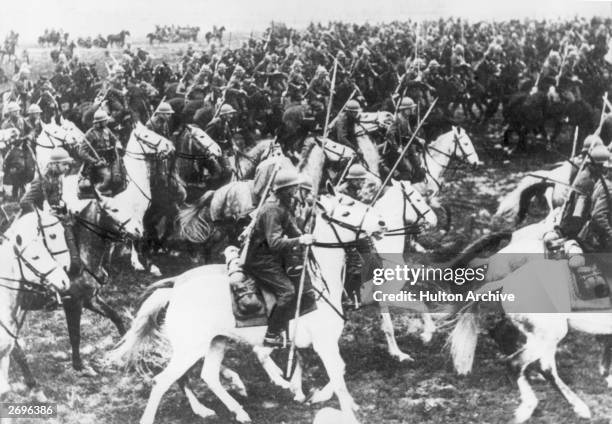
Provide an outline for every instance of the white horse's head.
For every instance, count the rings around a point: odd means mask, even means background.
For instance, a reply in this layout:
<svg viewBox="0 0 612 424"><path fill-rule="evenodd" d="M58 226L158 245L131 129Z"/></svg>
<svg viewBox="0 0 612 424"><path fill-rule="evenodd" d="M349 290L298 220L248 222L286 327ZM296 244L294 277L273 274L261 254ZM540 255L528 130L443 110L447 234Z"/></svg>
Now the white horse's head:
<svg viewBox="0 0 612 424"><path fill-rule="evenodd" d="M140 239L144 234L144 225L142 216L129 208L129 203L125 202L121 193L114 197L103 196L98 190L93 188L99 203L104 212L111 220L108 230L122 236L126 236L133 239Z"/></svg>
<svg viewBox="0 0 612 424"><path fill-rule="evenodd" d="M346 160L351 158L355 155L355 151L351 148L342 144L335 142L328 138L321 137L317 139L323 149L327 160L334 163L342 160Z"/></svg>
<svg viewBox="0 0 612 424"><path fill-rule="evenodd" d="M2 149L6 148L8 143L12 141L17 139L19 135L19 130L15 128L10 128L6 129L0 130L0 149Z"/></svg>
<svg viewBox="0 0 612 424"><path fill-rule="evenodd" d="M46 124L42 123L42 131L37 139L37 145L43 148L53 149L54 148L60 147L65 149L74 147L82 143L85 138L84 133L72 122L61 117L61 125L57 125L54 123Z"/></svg>
<svg viewBox="0 0 612 424"><path fill-rule="evenodd" d="M5 243L10 243L14 261L13 268L21 274L17 278L36 284L48 285L60 292L66 291L69 287L70 281L65 271L55 260L47 247L39 225L39 214L32 212L22 216L10 227L5 236ZM57 236L56 243L60 248L67 249L63 231L53 232Z"/></svg>
<svg viewBox="0 0 612 424"><path fill-rule="evenodd" d="M169 140L144 126L142 123L138 122L132 132L126 147L126 156L144 159L152 157L163 158L173 154L175 150L174 144Z"/></svg>
<svg viewBox="0 0 612 424"><path fill-rule="evenodd" d="M318 224L325 223L329 227L329 231L324 231L324 239L317 239L321 242L329 242L342 243L355 241L361 234L372 235L381 235L386 229L386 224L381 215L369 206L348 196L340 194L335 194L333 189L330 185L328 188L331 194L322 196L317 203L320 212Z"/></svg>
<svg viewBox="0 0 612 424"><path fill-rule="evenodd" d="M423 196L407 181L401 181L399 184L403 193L404 205L404 221L406 225L416 223L420 224L422 223L431 228L435 228L438 223L437 215L436 214Z"/></svg>
<svg viewBox="0 0 612 424"><path fill-rule="evenodd" d="M465 161L469 164L475 166L482 165L482 163L469 136L465 130L460 127L453 126L453 128L451 132L454 145L454 155L461 160Z"/></svg>
<svg viewBox="0 0 612 424"><path fill-rule="evenodd" d="M218 158L222 157L222 152L220 146L204 131L200 128L196 126L192 125L188 125L190 136L200 147L203 151L210 153L213 157Z"/></svg>
<svg viewBox="0 0 612 424"><path fill-rule="evenodd" d="M41 211L35 208L35 212L38 213L38 223L40 230L44 237L44 242L48 250L55 260L63 269L68 270L71 263L70 253L67 247L65 236L65 231L61 221L50 211L45 209Z"/></svg>

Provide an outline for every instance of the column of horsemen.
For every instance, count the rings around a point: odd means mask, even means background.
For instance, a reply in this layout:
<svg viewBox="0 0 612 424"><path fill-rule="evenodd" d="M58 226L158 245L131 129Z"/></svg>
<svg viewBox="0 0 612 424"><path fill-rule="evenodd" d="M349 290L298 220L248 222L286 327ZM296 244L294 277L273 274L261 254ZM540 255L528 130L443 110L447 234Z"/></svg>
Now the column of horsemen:
<svg viewBox="0 0 612 424"><path fill-rule="evenodd" d="M611 21L575 19L567 21L539 22L533 20L470 24L452 19L423 23L394 23L386 25L313 24L304 31L296 31L276 23L260 39L251 38L235 49L225 49L212 45L203 51L190 44L175 65L153 59L146 50L127 48L106 64L106 76L101 78L96 67L77 58L57 62L53 75L32 80L30 67L24 62L13 78L12 88L3 95L3 129L15 128L18 134L10 140L4 166L5 182L14 183L16 178L25 178L31 186L19 202L25 211L46 201L61 216L68 214L61 200L61 176L69 172L72 160L80 161L79 197L112 196L127 176L121 164L132 126L137 122L169 140L175 140L187 124L201 128L220 146L224 157L221 168L201 171L199 183L213 189L241 176L231 161L265 137L272 136L284 155L297 165L309 147L307 140L322 133L362 154L356 141L362 110L387 111L392 117L376 136L381 156L381 181L389 174L417 184L426 177L422 151L439 133L457 122L457 108L463 109L463 122L483 125L495 118L500 107L510 126L518 119L536 120L535 127L519 128L519 132L542 127L551 118L556 126L582 119L583 161L576 183L555 238L578 238L595 251L612 248L607 170L611 169L607 130L602 121L595 136L600 96L612 81L608 50ZM278 171L251 227L250 246L244 267L254 278L276 295L277 301L264 342L275 347L284 345L283 330L291 317L297 285L291 262L300 248L317 241L297 223L305 221L294 213L303 196L303 189L318 191L301 180L295 168ZM71 155L60 149L54 150L47 167L20 172L29 162L23 158L36 150L36 141L45 124L61 118L72 121L85 132L85 140ZM339 188L348 195L365 202L372 200L362 188L372 173L360 159L343 170ZM360 255L371 249L370 245L348 253L352 269L359 269ZM71 251L77 250L68 224L66 238ZM554 148L554 139L545 135L548 148ZM425 109L432 111L425 123L421 121ZM526 147L521 136L517 152ZM350 281L357 273L348 271Z"/></svg>

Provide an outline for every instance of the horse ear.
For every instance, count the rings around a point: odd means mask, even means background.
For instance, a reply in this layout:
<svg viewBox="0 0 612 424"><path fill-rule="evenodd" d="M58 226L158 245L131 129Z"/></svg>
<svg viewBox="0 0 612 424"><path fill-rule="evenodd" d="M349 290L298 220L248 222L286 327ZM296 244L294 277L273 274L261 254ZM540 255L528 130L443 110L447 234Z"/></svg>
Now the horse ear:
<svg viewBox="0 0 612 424"><path fill-rule="evenodd" d="M327 180L326 184L326 188L329 194L330 194L333 196L335 196L336 195L334 186L333 185L330 180Z"/></svg>
<svg viewBox="0 0 612 424"><path fill-rule="evenodd" d="M23 242L21 235L18 234L16 237L15 241L16 241L17 246L21 246Z"/></svg>

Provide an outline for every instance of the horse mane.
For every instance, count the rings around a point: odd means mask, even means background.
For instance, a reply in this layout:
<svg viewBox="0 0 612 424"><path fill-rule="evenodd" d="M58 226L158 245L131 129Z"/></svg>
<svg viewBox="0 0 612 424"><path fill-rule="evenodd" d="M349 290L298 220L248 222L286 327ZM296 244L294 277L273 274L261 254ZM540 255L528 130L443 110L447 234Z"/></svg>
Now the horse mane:
<svg viewBox="0 0 612 424"><path fill-rule="evenodd" d="M214 194L215 190L209 190L193 204L180 209L175 220L177 227L177 235L180 240L187 240L194 243L202 243L206 242L213 232L213 227L210 221L210 202Z"/></svg>
<svg viewBox="0 0 612 424"><path fill-rule="evenodd" d="M309 143L305 143L305 149L298 165L298 172L307 174L311 179L315 191L319 188L323 177L323 170L325 162L325 154L322 147L314 139Z"/></svg>

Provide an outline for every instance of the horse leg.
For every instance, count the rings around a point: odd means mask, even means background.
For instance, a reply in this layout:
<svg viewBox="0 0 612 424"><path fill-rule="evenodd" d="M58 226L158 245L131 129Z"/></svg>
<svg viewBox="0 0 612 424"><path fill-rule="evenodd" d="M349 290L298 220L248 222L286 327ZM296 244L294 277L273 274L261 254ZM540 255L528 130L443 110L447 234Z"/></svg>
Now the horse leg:
<svg viewBox="0 0 612 424"><path fill-rule="evenodd" d="M226 342L222 339L217 338L212 340L204 361L201 373L201 377L208 386L210 390L214 393L235 416L236 420L241 423L246 423L251 422L250 417L242 407L225 389L222 385L219 378L221 365L225 352Z"/></svg>
<svg viewBox="0 0 612 424"><path fill-rule="evenodd" d="M120 315L111 307L97 295L84 301L84 307L98 314L111 320L117 329L118 333L122 336L126 333L126 330L122 319Z"/></svg>
<svg viewBox="0 0 612 424"><path fill-rule="evenodd" d="M37 383L32 373L26 358L25 354L22 349L20 345L16 342L13 349L11 353L12 358L19 366L21 368L24 379L26 385L30 391L32 396L39 402L45 402L48 400L41 388L37 388Z"/></svg>
<svg viewBox="0 0 612 424"><path fill-rule="evenodd" d="M177 382L179 386L187 398L193 412L200 417L205 418L216 415L215 411L212 410L203 405L197 398L193 391L188 387L189 379L187 374L185 374L179 378Z"/></svg>
<svg viewBox="0 0 612 424"><path fill-rule="evenodd" d="M163 396L174 382L180 379L199 358L202 354L196 351L190 352L175 350L175 353L172 357L164 370L154 378L154 384L139 424L153 424L157 410Z"/></svg>
<svg viewBox="0 0 612 424"><path fill-rule="evenodd" d="M130 253L130 256L131 264L134 270L139 271L144 271L145 269L138 257L138 251L137 253L135 242L132 242Z"/></svg>
<svg viewBox="0 0 612 424"><path fill-rule="evenodd" d="M423 343L427 344L431 341L436 330L436 326L432 318L430 313L424 313L420 315L423 322L423 331L420 337Z"/></svg>
<svg viewBox="0 0 612 424"><path fill-rule="evenodd" d="M303 368L298 357L293 375L290 382L291 386L290 390L294 395L294 401L302 403L307 399L303 392L302 385L302 380Z"/></svg>
<svg viewBox="0 0 612 424"><path fill-rule="evenodd" d="M85 371L82 359L80 355L80 342L81 338L80 329L80 325L82 313L82 308L83 306L81 300L68 299L64 301L63 305L66 317L68 329L69 338L72 350L72 364L74 369L80 372Z"/></svg>
<svg viewBox="0 0 612 424"><path fill-rule="evenodd" d="M405 361L412 362L415 360L409 355L401 351L397 344L395 337L394 329L392 320L389 312L380 312L381 320L381 328L385 335L387 342L389 355L401 362Z"/></svg>
<svg viewBox="0 0 612 424"><path fill-rule="evenodd" d="M540 362L541 371L545 378L557 389L573 408L574 412L581 418L587 419L591 419L591 413L588 406L564 383L558 375L555 356L557 345L555 344L551 344L541 357Z"/></svg>
<svg viewBox="0 0 612 424"><path fill-rule="evenodd" d="M273 384L284 389L291 390L291 384L283 378L283 374L279 367L276 364L270 357L271 349L266 347L258 346L253 346L253 352L255 353L258 360L264 369L271 380Z"/></svg>
<svg viewBox="0 0 612 424"><path fill-rule="evenodd" d="M357 422L354 412L358 407L349 392L344 379L345 364L340 354L337 340L333 340L329 337L324 335L317 335L313 341L314 350L317 352L323 363L330 380L330 384L338 398L342 412L346 418L346 422Z"/></svg>
<svg viewBox="0 0 612 424"><path fill-rule="evenodd" d="M242 396L246 398L248 396L245 384L240 377L236 372L222 365L221 370L221 375L224 379L228 380L228 384L230 389L235 391Z"/></svg>

